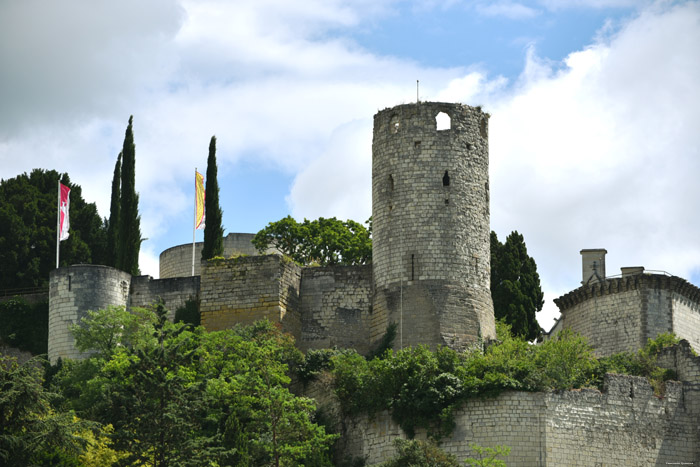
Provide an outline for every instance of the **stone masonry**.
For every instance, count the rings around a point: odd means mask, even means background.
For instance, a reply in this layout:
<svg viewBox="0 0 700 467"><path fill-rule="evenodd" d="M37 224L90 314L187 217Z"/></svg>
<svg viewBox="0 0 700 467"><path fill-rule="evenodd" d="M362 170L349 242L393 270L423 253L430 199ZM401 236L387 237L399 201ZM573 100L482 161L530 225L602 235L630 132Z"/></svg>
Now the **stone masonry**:
<svg viewBox="0 0 700 467"><path fill-rule="evenodd" d="M422 102L386 109L375 114L372 164L373 228L374 320L373 342L383 333L387 323L399 324L396 347L421 343L461 348L496 335L490 290L490 247L488 153L488 115L477 108L456 104ZM449 129L437 130L436 119L441 114L450 121Z"/></svg>
<svg viewBox="0 0 700 467"><path fill-rule="evenodd" d="M127 273L107 266L85 265L77 265L55 269L50 274L49 311L49 330L48 353L51 363L55 363L60 358L69 358L74 359L84 357L75 347L75 343L70 330L71 326L79 323L89 310L97 310L106 308L110 306L126 306L128 302L131 276Z"/></svg>
<svg viewBox="0 0 700 467"><path fill-rule="evenodd" d="M644 346L649 338L655 338L659 333L673 332L680 337L688 340L693 348L700 351L700 289L678 277L638 272L615 278L604 278L603 282L596 281L591 285L585 285L555 300L561 312L558 325L562 328L569 328L585 337L600 356L626 351L633 352Z"/></svg>
<svg viewBox="0 0 700 467"><path fill-rule="evenodd" d="M495 398L470 400L455 415L456 427L451 436L442 441L441 449L454 455L461 461L474 456L470 444L492 447L503 444L512 448L506 460L508 466L636 466L697 465L700 460L700 383L667 382L664 398L655 397L646 378L607 374L603 393L592 389L548 393L504 392ZM406 438L405 434L385 411L371 419L365 416L346 422L347 431L343 437L345 458L362 457L368 466L377 465L396 454L392 443L395 438ZM416 439L426 439L426 430L417 430Z"/></svg>

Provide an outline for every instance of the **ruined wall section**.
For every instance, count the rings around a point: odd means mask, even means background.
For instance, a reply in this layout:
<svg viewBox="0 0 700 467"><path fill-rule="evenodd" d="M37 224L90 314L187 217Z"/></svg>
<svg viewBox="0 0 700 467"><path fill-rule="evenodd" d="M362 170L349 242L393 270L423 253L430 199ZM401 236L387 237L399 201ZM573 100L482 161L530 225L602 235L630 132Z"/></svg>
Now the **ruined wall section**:
<svg viewBox="0 0 700 467"><path fill-rule="evenodd" d="M462 460L473 455L469 445L474 443L484 446L506 445L511 447L511 453L506 459L508 466L550 466L573 465L594 467L603 465L662 466L675 462L700 462L700 435L697 424L698 414L687 401L696 402L700 394L695 388L683 383L668 383L665 398L654 397L650 384L645 379L637 377L606 375L606 391L584 390L549 393L506 392L493 399L477 399L470 401L455 414L456 428L452 435L441 443L441 448ZM406 438L405 434L386 412L372 418L360 417L346 423L345 458L356 456L367 457L367 465L376 465L396 454L391 442L397 437ZM428 433L418 429L416 437L424 440Z"/></svg>
<svg viewBox="0 0 700 467"><path fill-rule="evenodd" d="M372 329L372 341L377 340L391 321L400 325L396 345L441 344L462 348L483 338L496 336L490 290L490 248L488 154L488 116L481 109L458 104L423 102L398 106L380 111L374 118L372 177L373 209L373 259L375 324ZM437 130L436 119L440 113L449 118L449 129Z"/></svg>
<svg viewBox="0 0 700 467"><path fill-rule="evenodd" d="M124 306L128 305L131 274L106 266L88 265L76 265L55 269L50 273L49 298L49 328L48 355L51 363L55 363L59 357L77 359L86 356L77 351L74 340L70 332L70 326L78 323L85 316L87 311L104 309L110 306Z"/></svg>
<svg viewBox="0 0 700 467"><path fill-rule="evenodd" d="M301 333L301 324L299 296L301 276L301 267L279 255L243 257L207 261L202 272L200 290L200 308L202 325L209 331L213 331L230 328L239 323L246 325L262 319L267 319L275 323L281 323L283 331L291 333L297 340Z"/></svg>
<svg viewBox="0 0 700 467"><path fill-rule="evenodd" d="M645 345L649 338L655 338L659 333L674 332L680 337L688 339L694 348L700 349L700 290L679 277L656 274L635 274L606 280L591 286L583 286L555 300L562 314L561 319L563 328L569 328L583 335L594 348L597 355L602 356L625 351L634 352Z"/></svg>
<svg viewBox="0 0 700 467"><path fill-rule="evenodd" d="M186 301L192 299L197 299L199 295L200 281L200 276L183 277L164 279L154 279L150 276L140 276L132 278L131 283L129 307L147 307L154 304L161 298L164 302L165 306L168 310L168 318L173 322L176 310L183 307Z"/></svg>
<svg viewBox="0 0 700 467"><path fill-rule="evenodd" d="M160 256L159 267L159 279L192 276L192 243L172 247L163 251ZM229 233L223 240L224 248L223 257L228 258L232 256L243 255L255 256L259 254L251 242L256 234L244 233ZM201 255L203 247L203 242L197 242L195 245L195 276L201 275L202 268ZM271 249L268 253L273 253Z"/></svg>
<svg viewBox="0 0 700 467"><path fill-rule="evenodd" d="M370 332L372 312L372 277L371 264L362 266L339 266L303 268L301 278L301 336L297 343L298 347L305 352L310 349L329 348L336 346L340 348L353 348L363 355L370 351Z"/></svg>

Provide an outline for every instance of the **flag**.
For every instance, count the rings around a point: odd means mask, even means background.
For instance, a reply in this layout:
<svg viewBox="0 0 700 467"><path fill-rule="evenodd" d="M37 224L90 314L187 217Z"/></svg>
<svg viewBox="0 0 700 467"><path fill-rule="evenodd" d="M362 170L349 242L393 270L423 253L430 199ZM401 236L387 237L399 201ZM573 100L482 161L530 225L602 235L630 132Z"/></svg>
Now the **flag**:
<svg viewBox="0 0 700 467"><path fill-rule="evenodd" d="M69 195L70 191L71 191L69 187L62 184L60 184L59 220L59 240L62 241L68 239L69 235L69 210L70 200Z"/></svg>
<svg viewBox="0 0 700 467"><path fill-rule="evenodd" d="M204 176L196 171L196 199L195 222L195 229L200 230L205 228L205 197L204 180Z"/></svg>

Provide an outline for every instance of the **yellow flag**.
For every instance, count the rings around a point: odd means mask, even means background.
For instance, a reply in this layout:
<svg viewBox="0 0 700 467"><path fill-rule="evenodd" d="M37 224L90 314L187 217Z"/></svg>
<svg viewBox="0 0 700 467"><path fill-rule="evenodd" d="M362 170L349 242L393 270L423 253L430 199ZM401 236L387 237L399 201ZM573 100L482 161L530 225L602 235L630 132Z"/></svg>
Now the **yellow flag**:
<svg viewBox="0 0 700 467"><path fill-rule="evenodd" d="M205 200L204 177L203 175L196 171L196 181L195 186L196 190L196 202L195 225L195 229L198 230L204 229L205 225Z"/></svg>

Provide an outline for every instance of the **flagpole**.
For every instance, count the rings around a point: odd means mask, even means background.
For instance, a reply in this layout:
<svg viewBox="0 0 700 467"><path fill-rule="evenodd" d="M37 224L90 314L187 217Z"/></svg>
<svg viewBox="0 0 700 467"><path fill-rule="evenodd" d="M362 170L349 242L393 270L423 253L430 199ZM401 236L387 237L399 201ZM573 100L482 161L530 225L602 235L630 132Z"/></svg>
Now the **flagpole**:
<svg viewBox="0 0 700 467"><path fill-rule="evenodd" d="M57 197L57 217L56 240L56 268L60 267L59 266L60 238L60 212L61 190L60 178L57 182L58 186Z"/></svg>
<svg viewBox="0 0 700 467"><path fill-rule="evenodd" d="M192 256L192 276L196 275L195 274L195 234L196 230L197 212L197 170L195 167L195 191L194 204L193 227L193 233Z"/></svg>

